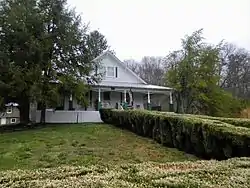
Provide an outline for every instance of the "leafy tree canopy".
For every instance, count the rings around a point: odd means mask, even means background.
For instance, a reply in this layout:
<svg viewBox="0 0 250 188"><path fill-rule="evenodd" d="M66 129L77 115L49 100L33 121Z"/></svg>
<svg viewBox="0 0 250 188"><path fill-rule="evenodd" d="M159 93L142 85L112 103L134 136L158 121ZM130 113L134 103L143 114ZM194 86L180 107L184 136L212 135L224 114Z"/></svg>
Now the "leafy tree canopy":
<svg viewBox="0 0 250 188"><path fill-rule="evenodd" d="M219 85L220 81L220 52L222 45L222 43L215 45L208 44L204 42L204 38L202 36L202 30L198 30L191 35L185 37L182 41L182 49L173 52L168 55L166 59L166 63L168 67L168 70L166 74L166 80L167 84L175 89L175 95L177 103L177 111L181 113L201 113L216 116L229 116L241 105L233 98L231 94L222 89Z"/></svg>
<svg viewBox="0 0 250 188"><path fill-rule="evenodd" d="M88 26L82 22L81 17L76 14L74 10L67 8L67 0L2 0L0 6L0 68L1 72L0 77L0 95L3 99L5 103L9 101L16 102L20 104L21 121L28 122L29 103L34 100L42 103L44 108L49 105L55 105L57 102L62 91L73 94L78 101L83 103L84 99L84 94L87 89L84 77L89 74L96 65L92 60L108 47L105 37L97 31L89 31Z"/></svg>

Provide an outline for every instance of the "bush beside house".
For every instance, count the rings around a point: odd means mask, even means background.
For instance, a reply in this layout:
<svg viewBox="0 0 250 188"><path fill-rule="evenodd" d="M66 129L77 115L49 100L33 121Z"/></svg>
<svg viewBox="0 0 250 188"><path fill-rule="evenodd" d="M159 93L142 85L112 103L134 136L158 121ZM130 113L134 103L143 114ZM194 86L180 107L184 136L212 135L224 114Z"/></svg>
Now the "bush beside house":
<svg viewBox="0 0 250 188"><path fill-rule="evenodd" d="M235 157L250 156L250 128L235 126L228 123L217 120L209 119L203 119L193 116L179 115L168 113L159 113L146 111L134 110L122 111L110 109L101 109L100 111L101 119L106 123L112 124L118 127L124 128L134 132L139 135L149 137L162 144L170 147L174 147L189 153L193 153L198 156L206 159L210 159L212 158L220 160Z"/></svg>

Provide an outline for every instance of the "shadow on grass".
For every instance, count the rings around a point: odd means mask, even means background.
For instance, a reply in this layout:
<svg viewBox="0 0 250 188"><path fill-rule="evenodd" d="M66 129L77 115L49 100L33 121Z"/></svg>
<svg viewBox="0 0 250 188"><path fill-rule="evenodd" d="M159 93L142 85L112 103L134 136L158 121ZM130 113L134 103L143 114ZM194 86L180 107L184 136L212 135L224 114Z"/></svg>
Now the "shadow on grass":
<svg viewBox="0 0 250 188"><path fill-rule="evenodd" d="M131 132L106 124L98 124L49 124L45 126L36 126L32 129L21 132L10 132L7 134L2 134L0 138L0 170L27 168L32 169L46 167L53 167L63 165L81 165L86 166L99 164L102 165L112 165L128 163L141 163L147 161L158 162L181 161L190 160L188 161L199 160L194 156L188 155L175 149L164 147L150 139L138 136Z"/></svg>
<svg viewBox="0 0 250 188"><path fill-rule="evenodd" d="M85 126L94 124L92 123L75 123L65 124L59 123L47 124L35 123L32 123L28 124L16 124L4 125L0 125L0 132L1 134L5 133L18 132L30 130L41 129L49 127L56 127L61 126L59 127L66 126L82 125ZM102 124L104 123L95 123L95 125Z"/></svg>

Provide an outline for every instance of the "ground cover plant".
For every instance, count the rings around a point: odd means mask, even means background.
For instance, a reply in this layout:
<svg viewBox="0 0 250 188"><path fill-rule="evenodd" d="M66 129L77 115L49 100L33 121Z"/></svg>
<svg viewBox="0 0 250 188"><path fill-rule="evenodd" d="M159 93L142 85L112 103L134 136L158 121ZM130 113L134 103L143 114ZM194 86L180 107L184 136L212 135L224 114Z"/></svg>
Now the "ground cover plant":
<svg viewBox="0 0 250 188"><path fill-rule="evenodd" d="M200 161L192 162L188 161L182 162L170 162L164 163L150 162L146 162L134 164L123 164L111 166L94 165L88 166L63 166L59 167L42 169L22 170L12 171L14 170L0 171L0 182L2 187L16 188L21 187L30 187L34 188L47 187L71 187L75 188L88 187L96 188L103 187L116 188L125 187L129 188L134 187L177 187L186 188L191 187L198 188L216 188L214 187L226 188L230 187L245 188L249 187L250 183L250 158L242 158L240 159L232 159L218 162L213 160L207 161Z"/></svg>

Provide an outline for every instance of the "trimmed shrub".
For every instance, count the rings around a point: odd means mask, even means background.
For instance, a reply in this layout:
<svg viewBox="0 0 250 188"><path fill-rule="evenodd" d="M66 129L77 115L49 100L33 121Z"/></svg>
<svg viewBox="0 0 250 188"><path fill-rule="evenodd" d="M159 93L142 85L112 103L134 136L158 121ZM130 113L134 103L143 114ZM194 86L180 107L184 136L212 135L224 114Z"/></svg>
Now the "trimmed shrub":
<svg viewBox="0 0 250 188"><path fill-rule="evenodd" d="M237 127L221 121L210 119L204 119L192 116L179 115L167 113L159 113L147 111L135 110L122 111L107 109L102 109L100 112L102 120L106 123L114 125L134 132L139 135L151 138L164 145L177 148L180 150L195 154L200 157L207 159L215 158L216 159L221 160L233 157L250 156L250 129L243 127Z"/></svg>
<svg viewBox="0 0 250 188"><path fill-rule="evenodd" d="M145 162L134 164L128 163L117 165L104 165L100 164L83 166L61 166L52 168L30 169L24 169L0 171L0 177L1 187L17 188L18 187L30 187L34 188L49 187L59 187L70 188L75 187L84 188L93 187L118 188L116 187L129 188L134 187L139 188L143 188L147 187L151 188L155 187L162 188L164 187L179 188L249 188L250 182L250 158L235 158L230 160L220 161L213 160L205 161L201 160L194 162L187 161L183 162L169 162L163 163Z"/></svg>
<svg viewBox="0 0 250 188"><path fill-rule="evenodd" d="M250 119L236 118L231 118L215 117L203 115L197 115L185 114L185 116L200 118L205 119L216 120L230 124L235 126L244 127L250 128Z"/></svg>

